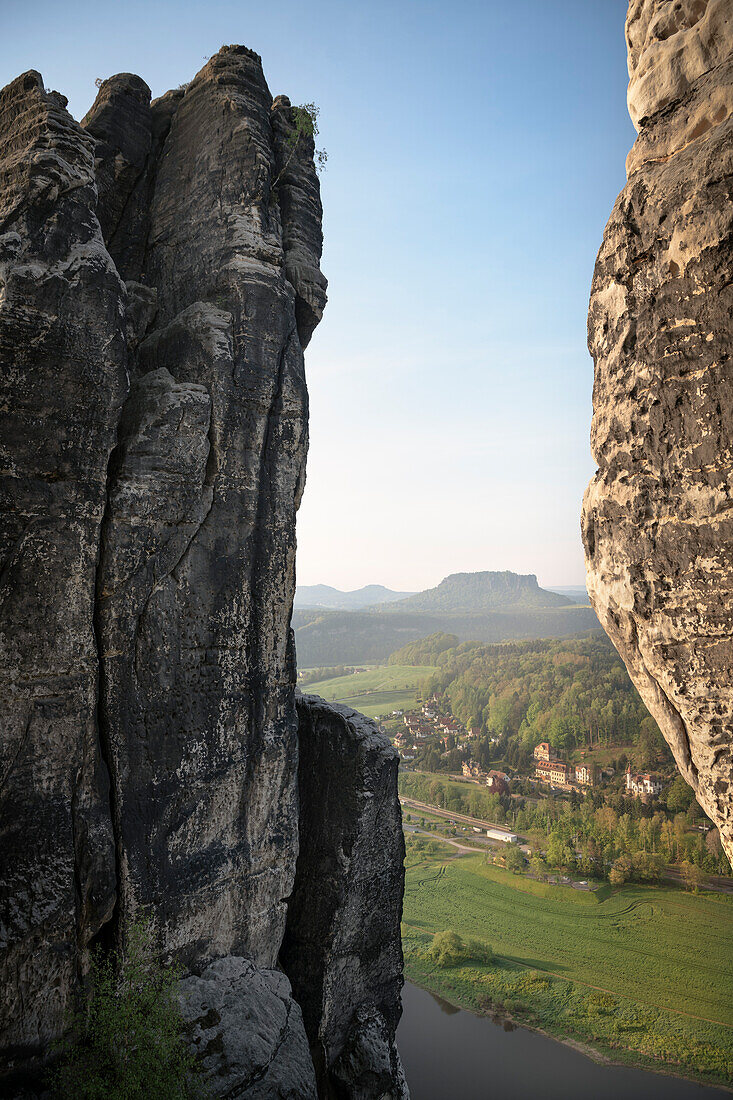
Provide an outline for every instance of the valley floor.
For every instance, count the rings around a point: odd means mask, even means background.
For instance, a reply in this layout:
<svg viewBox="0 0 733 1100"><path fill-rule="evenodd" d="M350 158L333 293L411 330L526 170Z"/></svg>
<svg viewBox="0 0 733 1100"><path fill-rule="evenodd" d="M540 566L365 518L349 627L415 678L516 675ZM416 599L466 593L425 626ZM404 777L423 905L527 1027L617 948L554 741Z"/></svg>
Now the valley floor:
<svg viewBox="0 0 733 1100"><path fill-rule="evenodd" d="M712 1084L733 1086L733 898L723 895L686 893L674 887L627 885L616 889L606 885L593 892L568 890L509 873L486 863L483 855L457 855L455 850L432 841L429 853L412 851L408 854L403 931L406 973L411 980L461 1006L483 1013L498 1012L562 1040L578 1043L616 1061L691 1077ZM457 966L438 966L428 955L434 932L451 929L468 941L492 946L496 958L492 964L466 957Z"/></svg>
<svg viewBox="0 0 733 1100"><path fill-rule="evenodd" d="M328 701L344 704L372 718L389 714L395 710L407 710L415 705L417 691L424 680L438 670L432 666L391 665L374 667L357 673L310 684L303 686L302 691L318 695Z"/></svg>

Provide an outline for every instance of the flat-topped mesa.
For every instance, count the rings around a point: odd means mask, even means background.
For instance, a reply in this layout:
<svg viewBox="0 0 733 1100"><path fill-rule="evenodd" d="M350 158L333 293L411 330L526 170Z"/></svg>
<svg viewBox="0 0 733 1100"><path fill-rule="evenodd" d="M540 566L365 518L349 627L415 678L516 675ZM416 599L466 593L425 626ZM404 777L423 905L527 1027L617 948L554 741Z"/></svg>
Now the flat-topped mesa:
<svg viewBox="0 0 733 1100"><path fill-rule="evenodd" d="M733 347L733 210L733 10L727 0L633 0L628 12L629 106L640 134L627 160L628 183L615 203L596 262L587 331L595 366L592 448L599 470L585 493L583 526L590 599L704 810L718 827L729 859L733 857L733 445L731 358Z"/></svg>

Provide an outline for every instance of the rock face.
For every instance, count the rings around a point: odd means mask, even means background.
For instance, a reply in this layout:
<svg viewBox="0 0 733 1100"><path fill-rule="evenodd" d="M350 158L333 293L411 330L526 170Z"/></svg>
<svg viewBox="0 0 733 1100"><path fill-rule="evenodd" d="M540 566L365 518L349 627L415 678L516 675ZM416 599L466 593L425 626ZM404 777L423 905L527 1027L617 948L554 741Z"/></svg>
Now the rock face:
<svg viewBox="0 0 733 1100"><path fill-rule="evenodd" d="M285 900L292 890L297 850L297 736L288 622L294 585L294 523L303 483L307 436L307 402L302 351L295 320L296 292L286 276L279 208L271 204L270 183L276 170L269 94L258 57L247 50L230 48L213 57L180 98L157 164L143 271L132 271L142 286L156 289L156 328L138 343L131 369L133 381L113 461L100 565L98 611L103 664L103 704L113 785L123 919L141 903L154 905L171 945L188 965L228 952L249 954L260 967L274 965L285 925ZM310 201L319 209L317 179L308 154ZM320 249L320 220L312 249ZM117 236L128 237L124 219Z"/></svg>
<svg viewBox="0 0 733 1100"><path fill-rule="evenodd" d="M229 956L212 962L200 976L190 976L180 983L180 1004L193 1049L197 1051L208 1094L214 1097L236 1097L240 1100L315 1100L318 1096L314 1071L300 1009L292 997L289 981L279 970L259 970L247 959Z"/></svg>
<svg viewBox="0 0 733 1100"><path fill-rule="evenodd" d="M37 1053L61 1029L88 943L112 914L116 885L108 781L97 724L99 665L94 631L95 575L105 501L107 467L127 386L125 341L120 322L124 309L125 289L106 250L95 213L94 142L66 113L64 97L46 93L39 73L29 71L0 92L0 552L0 1030L5 1048Z"/></svg>
<svg viewBox="0 0 733 1100"><path fill-rule="evenodd" d="M151 103L148 86L132 73L109 78L80 127L35 72L23 75L0 93L0 354L2 358L0 542L0 827L2 831L0 877L0 1072L27 1076L65 1025L66 1012L80 994L92 941L120 944L141 905L152 908L164 948L192 973L188 990L227 1020L214 1038L200 1025L215 1078L241 1096L313 1096L316 1081L298 1004L313 1035L325 1036L329 1065L349 1047L364 1071L343 1068L342 1096L387 1096L401 1072L392 1040L399 1015L402 846L392 753L354 717L317 749L324 774L338 773L353 822L305 783L299 796L299 734L290 618L294 588L295 516L304 485L308 403L302 353L324 311L326 282L320 271L321 207L311 139L300 134L288 99L272 100L256 53L225 46L188 85ZM300 832L326 846L332 825L333 862L348 839L363 862L339 879L320 956L309 961L316 990L300 972L295 1001L278 966L289 907L298 906L292 928L306 928L322 898L307 858L296 867ZM364 883L382 877L379 960L366 910ZM350 989L333 977L348 952L359 958ZM337 1000L350 1035L323 1021ZM381 1042L391 1070L377 1072L368 1059ZM362 805L379 796L388 832ZM322 995L323 975L338 993Z"/></svg>
<svg viewBox="0 0 733 1100"><path fill-rule="evenodd" d="M614 207L596 263L589 312L589 346L595 362L592 448L599 469L584 497L583 529L590 599L704 810L718 826L728 857L733 858L732 762L733 724L733 395L730 367L733 335L733 11L727 0L636 0L630 4L627 22L630 111L640 133L627 161L628 181Z"/></svg>
<svg viewBox="0 0 733 1100"><path fill-rule="evenodd" d="M404 843L397 789L398 754L372 722L348 708L326 703L315 695L298 698L300 737L300 845L295 886L289 907L282 961L302 1009L322 1095L332 1097L381 1097L392 1100L405 1096L401 1064L393 1042L400 1013L402 954L399 924L394 918L395 898L399 898L400 918L404 879Z"/></svg>

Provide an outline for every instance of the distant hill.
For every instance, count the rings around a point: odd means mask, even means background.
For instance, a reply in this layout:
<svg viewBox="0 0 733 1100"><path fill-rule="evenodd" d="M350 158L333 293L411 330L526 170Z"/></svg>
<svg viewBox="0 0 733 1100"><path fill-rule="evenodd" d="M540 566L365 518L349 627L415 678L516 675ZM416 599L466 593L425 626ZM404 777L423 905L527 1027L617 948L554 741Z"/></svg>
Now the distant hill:
<svg viewBox="0 0 733 1100"><path fill-rule="evenodd" d="M414 593L393 591L381 585L368 585L354 591L342 591L327 585L314 585L310 586L297 586L295 595L294 608L322 608L338 610L357 610L403 600Z"/></svg>
<svg viewBox="0 0 733 1100"><path fill-rule="evenodd" d="M436 587L395 602L390 608L391 612L414 612L475 614L479 612L496 611L542 610L572 605L576 601L565 595L540 588L535 575L520 575L509 571L499 572L458 573L448 576Z"/></svg>
<svg viewBox="0 0 733 1100"><path fill-rule="evenodd" d="M561 594L569 598L572 602L580 604L589 604L589 599L586 587L581 585L576 586L560 586L548 588L548 591Z"/></svg>
<svg viewBox="0 0 733 1100"><path fill-rule="evenodd" d="M475 614L430 614L426 612L399 612L388 606L381 610L351 612L325 609L295 609L293 616L298 664L300 669L341 664L381 664L394 651L409 642L417 641L439 631L455 634L460 641L494 642L566 637L601 630L598 620L592 609L569 602L565 605L548 609L487 612Z"/></svg>
<svg viewBox="0 0 733 1100"><path fill-rule="evenodd" d="M374 584L353 592L344 592L322 585L298 588L293 617L298 663L301 669L326 666L380 664L398 648L438 632L454 634L459 642L472 641L485 643L567 637L601 629L593 609L580 605L582 589L573 599L569 588L566 593L541 589L535 575L485 571L450 575L434 588L415 594L398 593Z"/></svg>

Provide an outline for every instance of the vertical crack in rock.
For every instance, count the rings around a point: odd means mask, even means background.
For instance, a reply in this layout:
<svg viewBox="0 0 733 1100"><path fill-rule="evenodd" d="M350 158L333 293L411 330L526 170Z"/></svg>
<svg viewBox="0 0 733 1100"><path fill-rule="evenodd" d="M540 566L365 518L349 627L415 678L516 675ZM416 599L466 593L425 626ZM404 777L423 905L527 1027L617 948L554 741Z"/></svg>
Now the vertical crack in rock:
<svg viewBox="0 0 733 1100"><path fill-rule="evenodd" d="M716 825L729 858L733 859L733 448L731 357L733 300L733 15L728 0L689 0L673 4L658 0L631 0L626 27L629 56L629 109L639 135L627 159L628 181L613 210L595 266L587 331L595 366L592 448L599 470L585 493L583 523L589 593L598 616L626 663L633 680L672 749L679 769Z"/></svg>
<svg viewBox="0 0 733 1100"><path fill-rule="evenodd" d="M118 812L116 796L117 785L114 774L114 760L111 750L109 728L104 704L105 686L101 622L99 615L100 566L109 501L110 468L115 449L110 452L105 483L105 505L100 533L99 551L95 565L94 604L92 619L92 627L98 663L96 720L100 755L108 778L108 799L112 848L111 857L115 886L114 899L106 920L97 931L95 938L100 947L105 941L108 945L114 944L119 927L118 910L120 875L120 848L118 828Z"/></svg>

